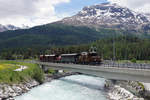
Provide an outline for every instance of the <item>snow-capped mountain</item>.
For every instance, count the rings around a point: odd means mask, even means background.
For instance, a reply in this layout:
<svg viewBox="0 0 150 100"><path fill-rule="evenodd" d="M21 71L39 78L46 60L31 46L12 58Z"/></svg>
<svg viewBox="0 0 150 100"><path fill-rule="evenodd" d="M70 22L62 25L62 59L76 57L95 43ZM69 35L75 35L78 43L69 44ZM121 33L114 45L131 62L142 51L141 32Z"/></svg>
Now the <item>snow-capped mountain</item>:
<svg viewBox="0 0 150 100"><path fill-rule="evenodd" d="M96 5L84 7L78 14L71 17L66 18L58 22L60 23L69 24L69 25L82 26L86 26L100 28L98 27L109 28L115 28L131 30L139 30L144 29L144 27L148 28L147 25L150 27L150 16L145 14L143 14L136 12L133 11L128 8L124 7L122 7L116 4L105 3L97 5Z"/></svg>
<svg viewBox="0 0 150 100"><path fill-rule="evenodd" d="M3 32L9 30L16 30L21 28L11 25L1 25L0 23L0 32Z"/></svg>

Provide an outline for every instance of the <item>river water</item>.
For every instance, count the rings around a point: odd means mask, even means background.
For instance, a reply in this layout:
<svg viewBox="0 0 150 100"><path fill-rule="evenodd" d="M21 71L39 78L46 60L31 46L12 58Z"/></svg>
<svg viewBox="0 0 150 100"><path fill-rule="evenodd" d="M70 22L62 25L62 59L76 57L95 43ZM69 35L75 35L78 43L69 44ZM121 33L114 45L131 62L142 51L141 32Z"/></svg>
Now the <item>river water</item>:
<svg viewBox="0 0 150 100"><path fill-rule="evenodd" d="M15 98L15 100L108 100L104 91L104 87L103 89L105 83L105 79L97 77L82 75L71 75L73 76L69 76L56 80L51 81L53 82L49 82L37 87L32 89L32 90L25 94L21 96Z"/></svg>

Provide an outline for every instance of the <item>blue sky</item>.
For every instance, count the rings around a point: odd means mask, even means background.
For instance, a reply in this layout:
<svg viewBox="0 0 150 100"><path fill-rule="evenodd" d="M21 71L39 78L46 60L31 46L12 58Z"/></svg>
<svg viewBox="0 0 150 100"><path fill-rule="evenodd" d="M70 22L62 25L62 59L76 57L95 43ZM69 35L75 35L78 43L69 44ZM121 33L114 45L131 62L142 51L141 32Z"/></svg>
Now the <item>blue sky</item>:
<svg viewBox="0 0 150 100"><path fill-rule="evenodd" d="M71 0L70 3L62 3L55 6L55 10L57 14L61 14L66 13L70 15L74 15L75 14L79 11L84 7L89 5L90 6L91 5L103 3L108 2L105 0Z"/></svg>

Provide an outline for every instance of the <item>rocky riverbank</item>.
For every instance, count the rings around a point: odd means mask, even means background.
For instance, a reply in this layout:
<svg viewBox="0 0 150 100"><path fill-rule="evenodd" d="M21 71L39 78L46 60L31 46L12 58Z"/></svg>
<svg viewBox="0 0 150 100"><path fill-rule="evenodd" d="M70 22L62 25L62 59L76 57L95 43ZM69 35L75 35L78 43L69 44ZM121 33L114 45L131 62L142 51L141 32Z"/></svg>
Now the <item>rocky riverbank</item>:
<svg viewBox="0 0 150 100"><path fill-rule="evenodd" d="M107 88L108 92L108 96L110 99L111 100L149 100L148 95L149 92L145 89L145 87L142 83L138 82L128 81L119 81L111 80L107 80L105 86Z"/></svg>
<svg viewBox="0 0 150 100"><path fill-rule="evenodd" d="M40 85L39 82L38 82L34 80L28 80L28 81L23 83L17 84L9 84L11 85L7 84L0 84L0 100L15 100L12 98L23 94L26 93L32 89L32 88L37 86ZM45 74L45 78L44 83L46 82L50 82L52 79L56 79L67 76L72 75L78 74L76 73L68 72L66 73L60 73L62 74L58 73L60 74L51 75Z"/></svg>
<svg viewBox="0 0 150 100"><path fill-rule="evenodd" d="M32 88L39 85L39 83L37 81L33 80L29 80L28 82L17 84L11 84L13 85L5 84L0 84L0 100L14 100L13 97L17 96L22 95L22 94L27 92Z"/></svg>

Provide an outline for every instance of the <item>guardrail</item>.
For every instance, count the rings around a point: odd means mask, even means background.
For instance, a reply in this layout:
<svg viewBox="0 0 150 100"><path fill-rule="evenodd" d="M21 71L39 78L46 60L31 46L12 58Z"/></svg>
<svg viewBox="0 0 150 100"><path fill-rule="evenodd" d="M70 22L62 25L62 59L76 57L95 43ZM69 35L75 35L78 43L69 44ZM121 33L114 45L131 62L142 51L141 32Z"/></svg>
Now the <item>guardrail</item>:
<svg viewBox="0 0 150 100"><path fill-rule="evenodd" d="M90 65L89 66L103 67L108 67L121 68L125 68L138 69L146 69L150 70L150 64L144 64L130 63L121 63L123 64L117 63L104 63L106 64L102 64ZM80 64L66 63L57 63L60 64L64 64L77 65L82 65ZM45 64L48 64L48 62L45 62ZM36 62L39 63L41 62ZM55 64L57 64L56 62ZM43 63L43 62L42 61L42 63ZM83 63L83 65L84 65L84 64Z"/></svg>
<svg viewBox="0 0 150 100"><path fill-rule="evenodd" d="M105 67L112 67L123 68L127 68L140 69L150 69L150 64L144 64L130 63L120 63L122 64L118 63L113 63L109 64L110 63L106 64L101 64Z"/></svg>

